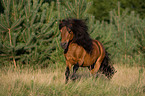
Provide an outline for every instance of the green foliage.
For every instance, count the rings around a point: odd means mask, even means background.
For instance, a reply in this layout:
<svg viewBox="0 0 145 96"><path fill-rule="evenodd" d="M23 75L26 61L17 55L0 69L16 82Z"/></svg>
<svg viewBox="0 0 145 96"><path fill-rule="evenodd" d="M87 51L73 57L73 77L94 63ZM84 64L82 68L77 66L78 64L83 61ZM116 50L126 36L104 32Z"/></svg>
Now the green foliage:
<svg viewBox="0 0 145 96"><path fill-rule="evenodd" d="M116 25L114 26L116 29L114 35L115 36L114 39L116 40L116 44L114 44L114 46L116 49L116 53L118 53L123 56L122 57L122 62L127 63L128 61L131 65L132 64L136 62L137 63L141 63L141 65L145 65L143 64L144 60L143 59L137 60L138 56L141 57L142 57L142 55L140 51L141 51L138 46L140 41L140 40L136 38L141 38L136 35L138 32L137 28L138 30L139 26L142 30L141 33L144 33L144 26L143 22L140 22L140 20L142 21L137 15L136 16L134 12L131 12L131 14L127 15L128 11L127 10L125 11L121 14L120 15L120 11L118 8L118 13L117 15L115 11L113 12L111 12L112 20L111 24ZM122 56L116 56L116 57L120 57ZM144 35L145 36L144 34L141 35Z"/></svg>
<svg viewBox="0 0 145 96"><path fill-rule="evenodd" d="M78 0L62 2L61 0L57 0L57 2L46 3L42 0L37 1L33 0L24 1L10 0L6 1L2 1L4 8L4 13L0 17L0 58L1 56L0 63L4 64L11 61L16 65L17 62L21 62L21 64L27 64L47 66L51 61L51 63L58 62L64 62L65 60L63 55L63 51L60 46L60 36L58 28L58 24L60 19L72 18L83 19L85 20L89 30L88 31L93 39L96 39L102 42L105 48L111 55L111 59L116 63L121 62L125 64L134 65L134 64L144 66L145 50L145 23L145 19L140 19L138 15L133 10L131 13L129 9L123 10L122 7L122 3L112 3L118 5L114 10L110 11L109 18L110 22L100 21L95 19L95 16L88 14L88 11L91 7L93 3L89 3L85 0ZM105 6L106 2L101 4ZM111 2L108 4L112 4Z"/></svg>
<svg viewBox="0 0 145 96"><path fill-rule="evenodd" d="M140 15L141 18L144 18L145 16L145 12L144 7L145 9L145 4L144 0L86 0L89 2L93 2L93 4L89 10L88 12L94 15L97 20L104 20L109 21L109 14L108 14L111 10L115 9L117 12L118 8L118 4L116 3L120 2L121 6L120 5L121 13L125 11L123 10L129 9L129 14L131 11L135 11L135 13Z"/></svg>
<svg viewBox="0 0 145 96"><path fill-rule="evenodd" d="M87 3L87 1L85 0L75 0L71 2L68 1L64 2L63 3L64 6L60 6L59 10L60 14L60 16L62 19L67 18L71 18L84 19L89 16L86 15L88 15L87 12L90 7L91 3Z"/></svg>
<svg viewBox="0 0 145 96"><path fill-rule="evenodd" d="M54 3L52 2L49 6L48 3L43 3L42 4L43 0L38 1L32 0L34 1L29 0L27 1L7 0L9 1L4 1L2 2L4 6L5 9L4 14L1 14L0 29L0 52L0 56L3 57L2 61L8 60L12 60L13 59L14 64L16 64L15 62L19 60L23 63L28 64L34 64L32 63L38 64L42 64L48 63L50 56L51 53L55 46L53 43L54 41L55 32L57 24L55 23L56 21L56 15L54 10L53 12Z"/></svg>
<svg viewBox="0 0 145 96"><path fill-rule="evenodd" d="M118 6L118 11L116 12L115 10L111 11L110 12L110 23L109 23L102 21L103 22L96 21L96 23L94 23L94 20L90 25L89 23L91 36L95 39L97 39L102 42L105 47L105 49L109 51L110 54L111 52L111 58L114 58L115 62L118 63L118 61L123 63L126 64L132 65L134 64L144 66L144 62L145 62L143 58L145 57L144 46L145 46L143 43L145 35L143 34L145 33L144 26L145 25L144 23L145 21L139 18L138 15L135 15L135 12L132 11L131 14L128 14L128 10L125 10L122 14L121 11L120 6Z"/></svg>

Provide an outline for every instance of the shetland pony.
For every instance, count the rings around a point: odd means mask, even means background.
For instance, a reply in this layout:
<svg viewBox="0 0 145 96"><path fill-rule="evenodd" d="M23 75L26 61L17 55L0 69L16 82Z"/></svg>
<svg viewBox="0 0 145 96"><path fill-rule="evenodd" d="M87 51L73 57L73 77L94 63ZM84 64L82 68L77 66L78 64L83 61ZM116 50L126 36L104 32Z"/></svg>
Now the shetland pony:
<svg viewBox="0 0 145 96"><path fill-rule="evenodd" d="M109 78L111 78L115 72L115 70L113 66L109 65L109 59L107 51L106 52L102 44L97 40L95 40L91 39L87 31L88 31L88 28L83 20L75 19L63 19L65 20L61 20L59 25L59 29L61 33L61 46L64 50L64 54L66 61L66 69L65 73L66 79L66 84L68 81L70 72L72 65L73 67L73 73L71 77L71 79L75 80L76 78L75 74L79 67L88 67L90 71L91 74L95 74L99 71L100 71L104 74Z"/></svg>

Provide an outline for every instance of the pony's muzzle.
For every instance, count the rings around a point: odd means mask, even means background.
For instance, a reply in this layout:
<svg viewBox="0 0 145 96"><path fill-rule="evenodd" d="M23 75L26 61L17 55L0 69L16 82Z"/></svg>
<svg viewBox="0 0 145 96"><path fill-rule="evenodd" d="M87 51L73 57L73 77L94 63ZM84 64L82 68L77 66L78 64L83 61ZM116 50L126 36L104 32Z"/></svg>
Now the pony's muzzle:
<svg viewBox="0 0 145 96"><path fill-rule="evenodd" d="M63 49L66 49L68 44L67 42L61 42L60 44Z"/></svg>

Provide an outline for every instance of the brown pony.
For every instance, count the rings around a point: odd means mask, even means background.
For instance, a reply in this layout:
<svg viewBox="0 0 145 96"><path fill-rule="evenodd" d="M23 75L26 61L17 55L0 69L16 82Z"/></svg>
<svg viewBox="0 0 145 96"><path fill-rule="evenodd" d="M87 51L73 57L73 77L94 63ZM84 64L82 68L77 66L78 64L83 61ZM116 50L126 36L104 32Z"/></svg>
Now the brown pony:
<svg viewBox="0 0 145 96"><path fill-rule="evenodd" d="M59 29L61 33L61 46L64 50L64 54L66 61L66 70L65 74L66 78L66 83L68 82L68 78L70 73L71 68L73 65L73 73L71 78L74 80L76 78L75 74L79 67L88 67L90 71L91 74L95 74L99 71L100 71L104 74L109 78L111 78L115 72L115 71L114 67L108 64L109 63L109 59L108 54L105 50L103 46L98 40L94 40L90 38L89 34L87 33L88 29L88 28L83 20L73 19L63 19L65 20L61 20L59 25Z"/></svg>

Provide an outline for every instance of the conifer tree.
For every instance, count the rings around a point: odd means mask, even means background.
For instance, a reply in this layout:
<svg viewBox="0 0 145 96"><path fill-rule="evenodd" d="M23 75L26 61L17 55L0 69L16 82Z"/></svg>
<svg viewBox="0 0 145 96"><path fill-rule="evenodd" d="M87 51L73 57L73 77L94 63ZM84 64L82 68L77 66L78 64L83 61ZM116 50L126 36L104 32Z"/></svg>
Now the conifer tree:
<svg viewBox="0 0 145 96"><path fill-rule="evenodd" d="M60 6L60 9L62 10L59 11L61 16L61 18L72 18L81 19L85 19L87 16L88 15L87 12L90 7L91 3L87 3L87 1L85 0L74 0L71 2L67 1L62 3L64 3L64 5Z"/></svg>
<svg viewBox="0 0 145 96"><path fill-rule="evenodd" d="M0 19L0 57L2 57L2 62L9 60L10 61L12 60L16 69L16 61L19 61L23 63L29 64L33 63L40 64L48 63L49 56L55 45L52 43L54 42L52 37L54 37L56 28L55 20L56 16L54 9L54 3L53 1L50 5L47 3L43 3L43 0L37 0L39 1L33 0L26 0L28 1L20 0L21 1L15 0L3 0L2 3L4 7L4 14L1 14Z"/></svg>
<svg viewBox="0 0 145 96"><path fill-rule="evenodd" d="M98 40L102 42L106 50L111 54L111 58L113 59L115 58L117 62L121 61L126 63L131 62L131 63L135 62L139 62L140 64L144 64L145 50L145 42L144 44L145 36L145 29L144 31L145 20L139 18L139 16L134 13L128 14L129 10L121 11L119 3L118 2L118 7L117 11L115 10L110 11L110 22L101 21L95 20L95 17L87 12L92 4L90 1L88 4L87 0L71 0L71 2L67 1L62 3L58 0L56 4L54 2L46 3L42 0L37 0L39 1L33 0L2 0L2 4L4 8L4 13L1 13L0 18L0 60L1 64L5 64L8 62L12 62L16 66L16 62L21 62L18 64L33 64L37 65L38 64L43 66L47 66L49 62L64 61L63 51L60 47L60 33L58 29L59 20L69 18L74 18L81 19L85 20L89 30L88 31L91 37Z"/></svg>

